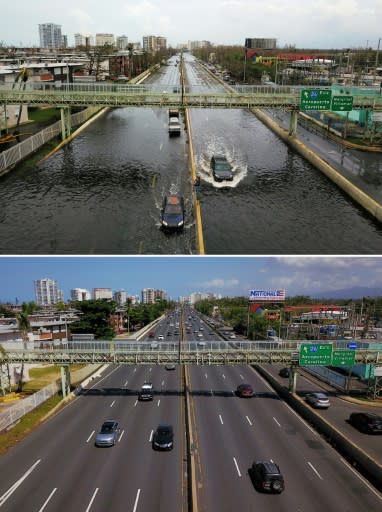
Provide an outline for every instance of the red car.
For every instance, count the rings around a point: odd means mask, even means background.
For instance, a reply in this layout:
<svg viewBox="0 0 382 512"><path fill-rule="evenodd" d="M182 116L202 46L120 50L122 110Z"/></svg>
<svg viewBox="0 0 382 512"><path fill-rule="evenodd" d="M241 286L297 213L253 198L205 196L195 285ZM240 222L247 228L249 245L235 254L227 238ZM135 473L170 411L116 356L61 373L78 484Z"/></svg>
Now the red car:
<svg viewBox="0 0 382 512"><path fill-rule="evenodd" d="M254 390L253 389L251 385L247 384L242 384L238 386L236 391L238 396L248 398L246 397L251 397L255 396Z"/></svg>
<svg viewBox="0 0 382 512"><path fill-rule="evenodd" d="M152 338L156 335L155 334L154 332L150 332L148 336L151 338Z"/></svg>

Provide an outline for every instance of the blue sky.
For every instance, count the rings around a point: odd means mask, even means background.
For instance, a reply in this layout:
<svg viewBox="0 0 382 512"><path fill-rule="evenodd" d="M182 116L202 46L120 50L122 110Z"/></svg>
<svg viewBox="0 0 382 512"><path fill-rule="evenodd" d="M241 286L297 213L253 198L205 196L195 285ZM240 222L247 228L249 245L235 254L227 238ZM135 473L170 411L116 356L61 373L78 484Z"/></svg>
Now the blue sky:
<svg viewBox="0 0 382 512"><path fill-rule="evenodd" d="M95 35L98 31L127 36L131 42L142 41L142 35L158 35L166 37L172 46L192 40L208 40L215 44L244 44L245 37L257 37L276 38L280 47L294 45L298 48L354 48L370 46L375 49L381 36L382 0L271 0L266 2L258 0L194 0L190 2L175 0L113 0L112 4L103 0L66 0L63 5L45 0L20 0L16 2L0 0L1 16L0 29L0 40L8 45L25 46L39 46L38 24L53 23L62 25L62 33L68 36L69 45L73 45L75 33Z"/></svg>
<svg viewBox="0 0 382 512"><path fill-rule="evenodd" d="M144 288L156 288L166 290L169 297L176 299L180 296L199 291L208 291L225 296L248 295L249 290L261 288L266 289L285 288L288 296L301 294L314 297L316 293L361 286L380 288L382 293L382 257L223 257L195 256L147 257L143 256L101 257L90 256L80 257L0 257L0 302L15 301L16 296L20 302L34 300L33 280L44 278L55 279L64 293L65 299L69 298L71 288L79 287L90 290L95 287L108 287L115 291L123 288L128 294L137 295Z"/></svg>

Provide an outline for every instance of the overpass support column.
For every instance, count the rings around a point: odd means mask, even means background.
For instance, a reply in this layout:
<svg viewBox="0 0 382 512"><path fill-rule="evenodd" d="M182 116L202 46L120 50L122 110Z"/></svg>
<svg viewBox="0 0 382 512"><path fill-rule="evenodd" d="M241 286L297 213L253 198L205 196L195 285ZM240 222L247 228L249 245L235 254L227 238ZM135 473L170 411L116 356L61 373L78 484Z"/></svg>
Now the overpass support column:
<svg viewBox="0 0 382 512"><path fill-rule="evenodd" d="M70 379L70 372L69 365L65 365L61 366L61 384L62 394L63 398L66 398L70 393L70 388L71 384Z"/></svg>
<svg viewBox="0 0 382 512"><path fill-rule="evenodd" d="M71 131L71 111L70 107L61 107L61 124L62 140L64 140L70 135Z"/></svg>
<svg viewBox="0 0 382 512"><path fill-rule="evenodd" d="M299 111L293 110L291 113L289 131L289 135L294 136L296 135L297 128L298 112Z"/></svg>

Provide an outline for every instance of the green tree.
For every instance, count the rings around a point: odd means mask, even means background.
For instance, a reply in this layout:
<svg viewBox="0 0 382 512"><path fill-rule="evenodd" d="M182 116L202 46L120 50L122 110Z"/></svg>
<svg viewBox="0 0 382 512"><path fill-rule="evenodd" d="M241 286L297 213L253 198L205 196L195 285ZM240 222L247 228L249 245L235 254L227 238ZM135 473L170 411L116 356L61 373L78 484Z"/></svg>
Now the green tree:
<svg viewBox="0 0 382 512"><path fill-rule="evenodd" d="M96 339L112 339L116 335L114 327L112 323L112 314L116 311L117 305L115 301L108 299L93 299L91 300L75 302L74 307L79 311L80 319L77 321L70 324L70 329L71 333L89 333L94 334Z"/></svg>
<svg viewBox="0 0 382 512"><path fill-rule="evenodd" d="M29 316L35 312L38 307L33 301L27 303L23 302L21 312L17 314L17 318L18 326L21 332L23 343L23 348L27 350L28 334L31 329L30 323ZM20 375L17 390L17 392L21 392L23 387L24 367L24 361L22 361Z"/></svg>

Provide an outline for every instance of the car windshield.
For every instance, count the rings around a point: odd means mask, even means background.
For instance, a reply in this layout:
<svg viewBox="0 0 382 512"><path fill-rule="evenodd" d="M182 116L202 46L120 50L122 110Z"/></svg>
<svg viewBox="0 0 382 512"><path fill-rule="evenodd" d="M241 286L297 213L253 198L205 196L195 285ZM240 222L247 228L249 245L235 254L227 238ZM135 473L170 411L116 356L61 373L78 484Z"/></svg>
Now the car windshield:
<svg viewBox="0 0 382 512"><path fill-rule="evenodd" d="M168 428L162 428L158 430L158 434L161 435L169 435L171 434L171 430Z"/></svg>
<svg viewBox="0 0 382 512"><path fill-rule="evenodd" d="M166 214L173 215L178 215L182 213L182 210L180 205L178 204L168 204L166 207Z"/></svg>
<svg viewBox="0 0 382 512"><path fill-rule="evenodd" d="M104 433L109 433L113 432L113 424L104 424L101 429L101 433L106 434Z"/></svg>
<svg viewBox="0 0 382 512"><path fill-rule="evenodd" d="M215 166L215 170L218 171L230 171L231 169L231 167L229 163L227 162L216 162Z"/></svg>

